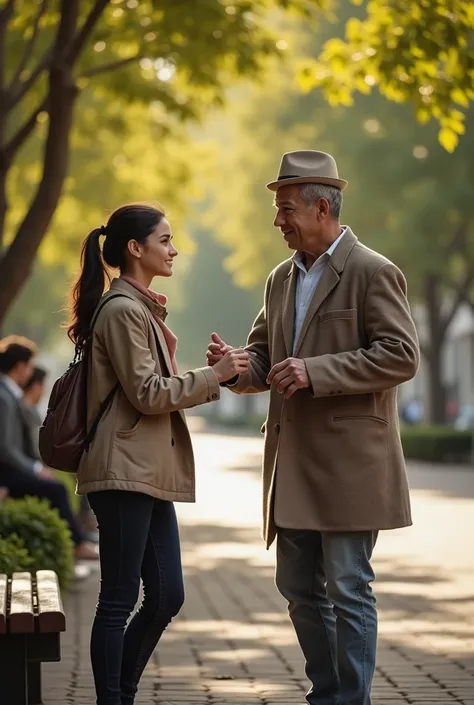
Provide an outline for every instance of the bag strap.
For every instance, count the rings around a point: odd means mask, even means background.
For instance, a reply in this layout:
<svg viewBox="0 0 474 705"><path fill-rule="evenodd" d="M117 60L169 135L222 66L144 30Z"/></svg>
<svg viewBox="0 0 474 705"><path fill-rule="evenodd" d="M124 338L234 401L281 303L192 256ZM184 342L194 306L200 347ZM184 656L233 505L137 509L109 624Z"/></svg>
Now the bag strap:
<svg viewBox="0 0 474 705"><path fill-rule="evenodd" d="M89 431L86 436L84 443L84 449L88 451L97 431L98 426L103 416L113 399L120 386L120 382L118 382L109 393L100 406L98 413ZM106 297L97 308L91 321L90 332L92 335L93 328L101 311L106 304L113 299L119 297L123 297L128 298L123 294L118 293Z"/></svg>

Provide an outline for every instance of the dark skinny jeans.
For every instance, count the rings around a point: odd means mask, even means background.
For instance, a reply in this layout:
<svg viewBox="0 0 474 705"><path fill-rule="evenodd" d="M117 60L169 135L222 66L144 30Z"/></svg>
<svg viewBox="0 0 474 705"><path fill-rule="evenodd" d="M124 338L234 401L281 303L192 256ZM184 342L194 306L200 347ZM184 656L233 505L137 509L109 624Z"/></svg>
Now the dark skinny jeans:
<svg viewBox="0 0 474 705"><path fill-rule="evenodd" d="M184 592L178 528L174 506L171 502L156 499L138 492L118 491L102 491L89 494L88 499L97 519L100 537L100 554L101 580L99 598L91 636L91 658L97 697L97 705L133 705L140 678L163 632L173 617L177 615L184 603ZM141 578L143 582L143 602L126 627L127 621L137 604Z"/></svg>

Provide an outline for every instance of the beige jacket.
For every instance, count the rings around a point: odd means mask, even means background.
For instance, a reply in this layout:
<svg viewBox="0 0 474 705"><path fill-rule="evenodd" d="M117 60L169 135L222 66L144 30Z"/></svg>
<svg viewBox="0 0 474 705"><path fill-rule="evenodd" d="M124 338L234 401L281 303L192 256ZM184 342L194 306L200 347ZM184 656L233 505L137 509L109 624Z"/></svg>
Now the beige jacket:
<svg viewBox="0 0 474 705"><path fill-rule="evenodd" d="M88 420L91 425L102 402L118 382L120 386L109 408L103 416L89 451L84 453L78 472L78 494L84 494L101 490L125 490L141 492L164 500L190 502L195 501L194 456L183 409L217 400L220 395L220 387L215 374L208 366L179 376L173 375L168 349L162 331L151 314L166 315L164 309L121 279L115 279L107 296L119 293L124 294L108 302L101 311L94 327L89 382Z"/></svg>
<svg viewBox="0 0 474 705"><path fill-rule="evenodd" d="M397 405L397 386L415 376L419 362L418 339L407 301L405 278L394 264L361 244L349 228L327 263L306 317L294 355L304 359L312 387L298 391L287 401L272 388L265 432L264 468L264 535L269 545L274 540L277 526L296 529L343 531L391 529L411 524L409 492L400 438ZM232 389L235 393L254 393L267 390L266 376L273 365L292 356L297 269L289 259L277 267L267 280L264 305L250 333L247 349L251 354L251 368Z"/></svg>

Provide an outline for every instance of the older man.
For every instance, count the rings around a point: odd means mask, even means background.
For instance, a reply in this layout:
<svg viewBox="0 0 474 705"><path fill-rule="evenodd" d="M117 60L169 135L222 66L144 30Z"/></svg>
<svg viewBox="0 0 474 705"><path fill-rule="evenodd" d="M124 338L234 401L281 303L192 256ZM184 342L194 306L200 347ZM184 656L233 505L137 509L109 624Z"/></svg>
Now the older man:
<svg viewBox="0 0 474 705"><path fill-rule="evenodd" d="M417 337L407 301L405 279L397 267L381 255L362 245L349 227L340 225L342 192L348 183L338 177L337 165L330 155L315 151L297 151L283 155L279 177L267 187L275 192L276 226L294 254L270 273L265 290L264 303L249 336L250 369L230 386L235 393L257 393L271 389L264 453L264 535L269 546L277 535L277 587L289 603L289 613L306 661L306 673L312 684L306 700L312 705L370 705L370 690L375 666L377 631L376 603L371 584L375 576L370 562L379 530L411 525L409 493L399 431L397 407L397 386L415 376L420 358ZM212 366L229 347L214 333L207 360Z"/></svg>

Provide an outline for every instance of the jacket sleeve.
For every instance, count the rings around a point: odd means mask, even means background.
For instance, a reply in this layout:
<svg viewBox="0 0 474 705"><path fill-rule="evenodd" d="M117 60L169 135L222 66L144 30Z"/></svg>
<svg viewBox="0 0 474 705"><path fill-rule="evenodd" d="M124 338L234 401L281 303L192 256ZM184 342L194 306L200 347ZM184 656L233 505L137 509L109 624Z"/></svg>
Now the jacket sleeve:
<svg viewBox="0 0 474 705"><path fill-rule="evenodd" d="M264 304L256 319L253 324L245 349L249 354L249 367L248 371L226 385L233 392L239 394L248 394L264 392L269 390L270 388L266 381L271 368L270 355L268 341L268 330L267 321L268 299L271 277L267 281L264 299Z"/></svg>
<svg viewBox="0 0 474 705"><path fill-rule="evenodd" d="M34 475L37 461L27 455L21 447L17 447L12 441L15 436L13 425L15 421L16 414L12 412L12 408L4 398L0 396L0 465L24 474L30 475Z"/></svg>
<svg viewBox="0 0 474 705"><path fill-rule="evenodd" d="M323 355L305 359L314 398L335 395L354 395L378 392L397 386L410 379L416 374L419 363L419 347L417 334L408 304L405 278L398 268L389 263L381 266L374 275L367 290L365 305L365 330L369 347L346 352Z"/></svg>
<svg viewBox="0 0 474 705"><path fill-rule="evenodd" d="M183 375L168 377L158 375L155 370L156 364L149 348L148 334L149 324L145 314L136 308L124 307L115 309L112 315L106 316L101 327L100 336L119 382L130 403L142 414L151 415L181 410L216 400L220 397L220 389L216 375L210 367L206 367L187 372Z"/></svg>

